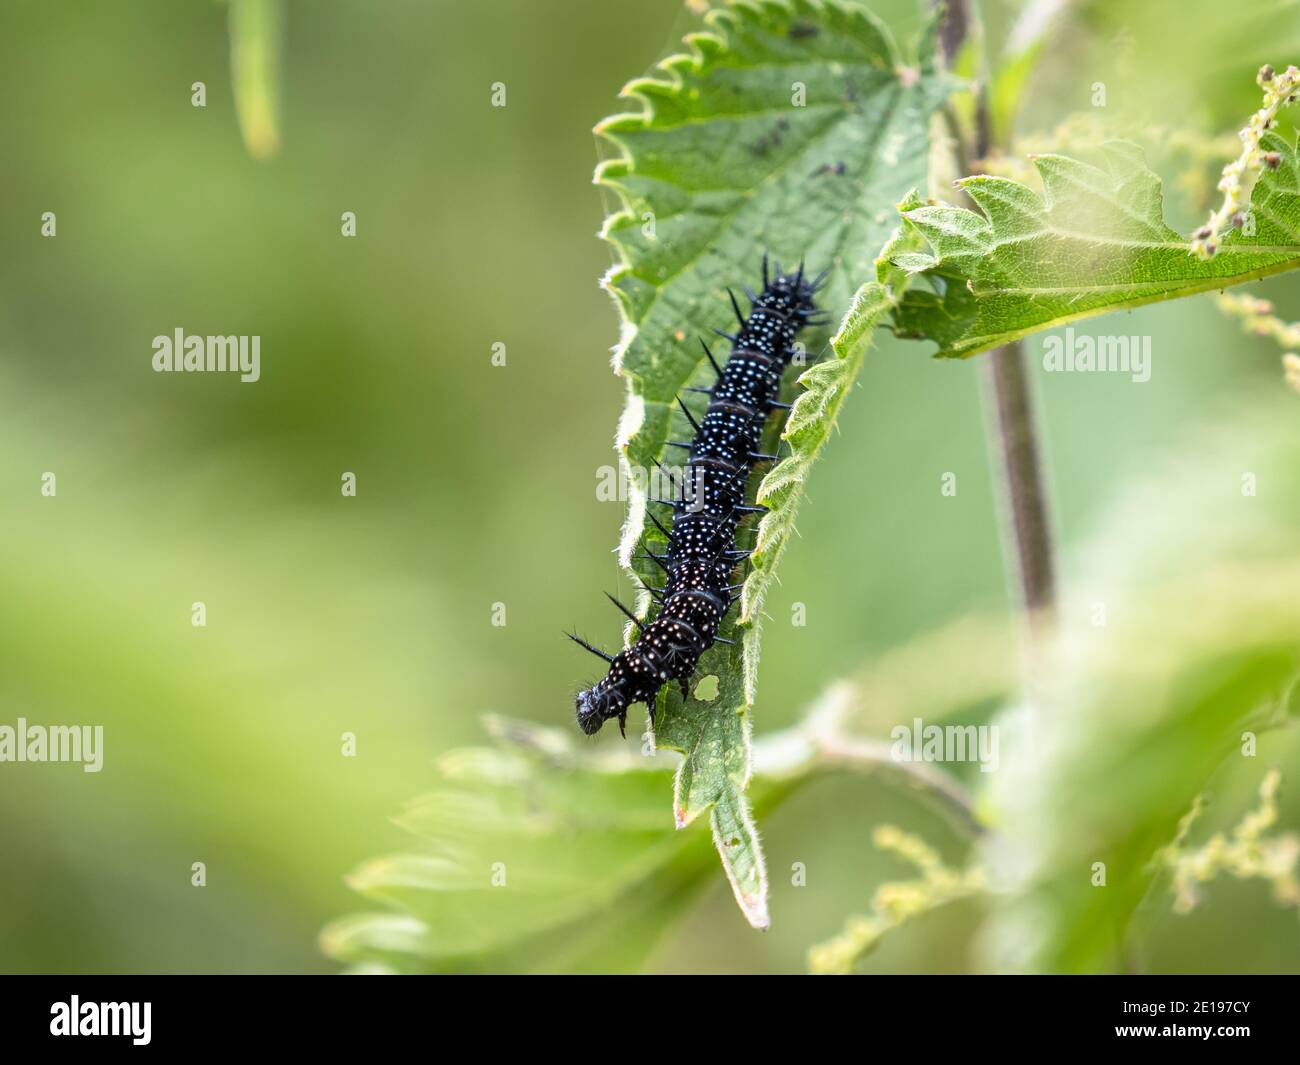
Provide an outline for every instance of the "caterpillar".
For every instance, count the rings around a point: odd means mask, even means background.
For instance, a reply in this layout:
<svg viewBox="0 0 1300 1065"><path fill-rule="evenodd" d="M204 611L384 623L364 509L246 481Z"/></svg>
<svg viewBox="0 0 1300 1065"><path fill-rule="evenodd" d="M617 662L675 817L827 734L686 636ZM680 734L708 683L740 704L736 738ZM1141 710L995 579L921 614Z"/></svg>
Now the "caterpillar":
<svg viewBox="0 0 1300 1065"><path fill-rule="evenodd" d="M732 346L725 364L720 367L707 343L700 341L717 377L711 389L687 389L710 397L705 413L697 419L679 395L676 402L695 433L691 441L670 441L668 445L688 451L680 494L675 499L650 499L650 503L672 507L671 529L649 513L650 521L669 539L665 555L646 551L666 575L663 587L646 586L659 609L653 620L643 621L612 595L608 597L638 629L634 643L612 656L570 632L570 638L609 664L605 678L575 696L577 723L585 734L594 735L607 720L616 718L625 737L628 708L639 701L647 705L652 727L658 691L671 680L681 681L684 692L702 654L715 642L732 643L719 637L720 625L742 588L731 577L751 552L736 548L736 536L740 521L767 508L745 504L746 485L756 464L775 461L777 456L760 452L762 432L771 413L791 406L778 401L783 373L794 357L796 336L805 326L821 324L813 298L829 271L806 281L802 262L797 273L784 274L778 261L771 277L766 254L762 262L763 290L758 294L745 290L752 307L746 316L731 289L727 291L740 328L734 334L714 330Z"/></svg>

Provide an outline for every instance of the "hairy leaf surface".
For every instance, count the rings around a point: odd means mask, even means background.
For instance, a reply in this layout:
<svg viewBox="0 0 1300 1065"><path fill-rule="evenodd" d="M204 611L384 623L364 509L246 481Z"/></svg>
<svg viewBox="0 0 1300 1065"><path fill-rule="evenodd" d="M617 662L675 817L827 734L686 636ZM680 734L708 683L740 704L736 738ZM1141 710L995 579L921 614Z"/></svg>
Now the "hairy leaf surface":
<svg viewBox="0 0 1300 1065"><path fill-rule="evenodd" d="M905 66L884 27L861 8L835 2L782 2L736 2L706 15L707 31L687 36L690 51L662 61L659 76L632 81L624 90L640 110L606 119L596 130L618 153L597 170L596 181L616 194L618 205L602 229L620 259L605 280L625 319L614 368L629 384L617 445L631 488L619 560L643 580L658 582L654 565L634 558L646 524L646 486L670 439L689 440L693 431L675 403L686 386L710 386L714 377L699 342L734 321L725 290L757 285L764 251L790 266L805 258L811 271L832 270L819 303L838 319L897 220L894 204L926 178L929 117L947 85L930 70L927 46L918 62ZM705 702L668 687L659 698L656 741L685 755L675 786L674 816L680 828L711 808L717 846L746 918L758 928L768 924L765 869L744 792L750 775L749 735L757 636L752 608L740 624L751 628L744 641L712 648L702 659L699 674L719 676L719 694ZM802 337L814 359L828 336L824 328ZM648 593L638 593L638 612L650 608ZM805 402L802 413L816 420L817 412ZM769 553L768 579L780 548ZM820 412L830 419L838 402ZM722 635L737 636L730 623Z"/></svg>
<svg viewBox="0 0 1300 1065"><path fill-rule="evenodd" d="M1275 134L1264 134L1263 147L1281 158L1277 170L1265 170L1254 189L1249 215L1225 239L1214 258L1202 261L1190 252L1190 241L1164 223L1162 181L1146 166L1141 148L1125 141L1108 142L1096 164L1054 154L1038 155L1033 161L1043 181L1043 196L1014 180L989 176L967 177L958 183L977 205L978 211L947 205L917 207L903 216L930 245L929 252L900 255L895 261L917 277L893 318L898 335L935 341L939 357L965 357L1066 322L1242 283L1300 267L1300 179L1294 147Z"/></svg>

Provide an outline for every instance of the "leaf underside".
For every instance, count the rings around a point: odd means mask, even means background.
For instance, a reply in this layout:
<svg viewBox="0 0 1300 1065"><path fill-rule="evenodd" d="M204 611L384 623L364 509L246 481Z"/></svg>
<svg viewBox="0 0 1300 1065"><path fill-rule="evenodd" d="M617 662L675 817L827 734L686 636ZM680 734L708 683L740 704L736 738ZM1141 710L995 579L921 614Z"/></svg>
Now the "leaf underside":
<svg viewBox="0 0 1300 1065"><path fill-rule="evenodd" d="M1271 132L1263 137L1262 149L1279 153L1280 166L1259 176L1243 226L1229 233L1213 258L1204 261L1191 254L1188 240L1164 223L1162 182L1146 165L1142 150L1131 142L1113 141L1104 145L1096 165L1060 155L1039 155L1033 161L1043 181L1043 197L1018 181L992 176L973 176L958 182L980 211L945 205L919 207L904 213L905 221L930 243L930 252L900 255L895 262L914 275L914 282L893 318L897 335L936 341L939 357L965 357L1066 322L1246 282L1300 266L1300 179L1294 147Z"/></svg>
<svg viewBox="0 0 1300 1065"><path fill-rule="evenodd" d="M602 234L617 250L619 262L604 279L624 318L623 337L615 353L615 371L628 381L628 398L617 441L631 497L619 552L622 564L644 582L658 583L654 563L634 558L646 526L646 474L665 458L667 440L689 440L694 432L675 402L686 386L710 387L715 378L698 341L734 323L725 289L761 285L760 262L765 251L789 268L803 259L811 272L831 271L818 303L838 318L898 219L893 205L911 188L925 186L929 116L945 91L930 69L905 68L885 28L866 11L837 2L739 0L705 15L706 31L687 36L690 52L663 60L659 76L632 81L622 94L639 102L639 112L610 117L596 128L617 153L598 167L595 181L615 193L619 208L607 218ZM674 785L674 820L681 828L711 808L717 846L745 917L756 927L767 926L766 873L744 793L750 776L749 730L758 650L758 609L786 535L775 535L768 514L745 586L742 616L725 623L722 635L737 642L716 645L703 655L697 676L718 676L718 695L703 702L668 685L658 697L656 743L685 755ZM827 432L839 399L818 409L803 403L804 428L794 423L787 433ZM802 335L812 360L826 347L825 327ZM648 592L638 591L638 616L652 608ZM743 526L737 546L751 547L755 532ZM652 528L645 541L660 552L664 539ZM787 533L793 522L793 505L781 521ZM837 373L814 367L804 376Z"/></svg>

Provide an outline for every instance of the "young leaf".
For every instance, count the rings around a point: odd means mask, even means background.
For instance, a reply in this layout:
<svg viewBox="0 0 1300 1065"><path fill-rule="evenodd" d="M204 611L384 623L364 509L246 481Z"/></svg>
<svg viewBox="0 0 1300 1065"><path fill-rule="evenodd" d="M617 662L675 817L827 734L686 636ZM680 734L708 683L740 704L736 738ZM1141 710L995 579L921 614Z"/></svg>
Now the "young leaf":
<svg viewBox="0 0 1300 1065"><path fill-rule="evenodd" d="M915 66L904 66L885 28L864 10L831 0L736 0L704 16L708 31L687 36L690 53L669 57L658 66L665 76L636 80L623 90L641 109L605 120L596 129L619 153L599 166L595 181L617 194L620 208L607 219L601 234L616 247L620 259L605 280L623 315L624 329L613 363L629 387L617 445L631 491L620 551L622 565L653 582L652 564L633 559L645 525L646 476L664 456L667 441L692 433L675 400L686 386L712 384L712 371L698 341L731 319L725 289L757 284L762 254L831 271L820 304L838 314L895 222L891 205L926 178L929 116L947 89L930 68L928 45ZM685 754L675 785L674 815L679 828L712 807L716 843L747 919L760 928L766 925L766 886L762 858L744 794L750 774L749 736L757 637L707 651L699 672L720 677L719 694L708 702L665 688L657 709L657 743ZM824 328L802 337L814 353L826 339ZM639 614L650 608L648 593L640 593Z"/></svg>
<svg viewBox="0 0 1300 1065"><path fill-rule="evenodd" d="M931 340L939 345L938 357L964 357L1070 321L1241 283L1300 267L1300 179L1294 147L1271 132L1263 137L1264 150L1277 153L1278 167L1262 173L1240 227L1232 232L1208 262L1191 254L1191 243L1164 223L1161 180L1147 168L1140 147L1123 141L1105 143L1099 165L1049 153L1033 159L1045 187L1042 198L1020 182L992 176L970 176L958 183L980 208L979 212L952 206L927 206L908 211L903 217L930 243L931 253L902 255L895 261L927 283L914 283L893 317L898 335Z"/></svg>

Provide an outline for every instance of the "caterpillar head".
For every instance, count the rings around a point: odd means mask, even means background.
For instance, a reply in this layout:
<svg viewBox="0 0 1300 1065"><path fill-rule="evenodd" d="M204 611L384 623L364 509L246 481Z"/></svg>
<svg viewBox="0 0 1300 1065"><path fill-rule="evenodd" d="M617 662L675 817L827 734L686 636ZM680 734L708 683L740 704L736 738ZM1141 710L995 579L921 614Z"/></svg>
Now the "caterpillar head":
<svg viewBox="0 0 1300 1065"><path fill-rule="evenodd" d="M575 700L577 722L584 733L588 735L593 735L600 730L606 720L618 718L621 734L626 735L625 727L628 704L621 692L603 682L593 687L578 693Z"/></svg>

